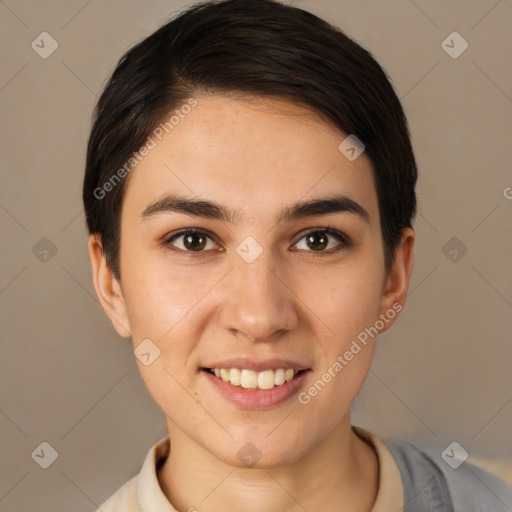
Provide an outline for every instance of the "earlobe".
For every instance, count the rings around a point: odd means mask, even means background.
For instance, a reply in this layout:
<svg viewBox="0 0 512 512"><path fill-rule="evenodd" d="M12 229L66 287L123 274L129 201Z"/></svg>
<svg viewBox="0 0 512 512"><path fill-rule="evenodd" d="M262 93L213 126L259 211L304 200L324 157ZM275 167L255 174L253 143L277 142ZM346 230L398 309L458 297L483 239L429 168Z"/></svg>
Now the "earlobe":
<svg viewBox="0 0 512 512"><path fill-rule="evenodd" d="M380 313L389 316L387 313L393 310L393 314L392 318L396 318L395 314L401 311L405 303L414 262L414 250L415 236L414 231L410 228L404 228L402 232L402 237L396 249L394 260L384 283L381 301L381 309ZM381 332L383 332L391 326L393 322L389 322Z"/></svg>
<svg viewBox="0 0 512 512"><path fill-rule="evenodd" d="M106 261L99 235L94 234L89 237L88 247L91 262L93 282L96 292L103 309L109 318L113 326L119 335L126 338L131 336L131 330L129 324L125 301L120 285Z"/></svg>

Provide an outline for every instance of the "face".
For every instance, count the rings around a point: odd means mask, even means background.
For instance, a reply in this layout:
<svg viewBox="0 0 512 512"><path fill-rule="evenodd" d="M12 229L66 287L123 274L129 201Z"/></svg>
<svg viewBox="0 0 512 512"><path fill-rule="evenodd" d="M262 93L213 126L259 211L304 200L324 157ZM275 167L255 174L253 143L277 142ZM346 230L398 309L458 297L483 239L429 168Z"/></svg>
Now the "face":
<svg viewBox="0 0 512 512"><path fill-rule="evenodd" d="M289 464L306 454L349 420L349 409L364 380L371 361L375 340L365 329L384 330L391 325L398 309L391 304L404 300L404 265L388 274L385 269L378 204L371 163L364 152L352 162L337 148L347 136L310 112L284 101L197 96L197 105L158 143L130 174L122 209L120 258L121 282L118 299L105 309L126 327L118 331L133 336L134 349L144 342L150 353L160 352L148 366L137 360L143 378L152 396L167 416L171 439L174 432L190 440L218 459L235 466L242 466L245 454L257 461L257 468Z"/></svg>

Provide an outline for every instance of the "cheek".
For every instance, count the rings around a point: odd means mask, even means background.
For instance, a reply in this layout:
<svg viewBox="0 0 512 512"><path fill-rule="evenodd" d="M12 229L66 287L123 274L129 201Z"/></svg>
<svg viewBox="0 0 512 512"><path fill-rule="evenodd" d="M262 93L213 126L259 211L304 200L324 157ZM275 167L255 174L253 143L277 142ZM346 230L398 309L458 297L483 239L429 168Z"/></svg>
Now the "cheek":
<svg viewBox="0 0 512 512"><path fill-rule="evenodd" d="M136 249L122 253L123 285L130 322L135 340L147 337L162 341L181 332L191 336L191 331L204 326L212 306L221 308L224 298L220 289L231 289L229 284L236 276L224 276L231 266L217 265L174 263L159 251L145 251ZM364 251L369 254L360 253L334 264L329 265L304 261L299 264L293 262L286 268L281 269L281 277L293 292L289 297L289 307L299 307L307 317L314 313L318 321L319 336L333 339L333 348L339 348L355 336L366 327L373 324L378 317L383 274L370 251Z"/></svg>
<svg viewBox="0 0 512 512"><path fill-rule="evenodd" d="M366 264L362 259L354 260L344 265L340 265L327 273L318 274L309 278L316 278L316 284L308 288L312 303L312 308L329 329L328 332L333 340L334 348L340 350L366 328L374 324L379 317L383 274L378 265L369 259ZM301 278L304 296L308 296L306 282L314 280L305 277Z"/></svg>
<svg viewBox="0 0 512 512"><path fill-rule="evenodd" d="M214 276L198 266L190 266L173 264L161 251L141 250L126 251L122 256L122 277L128 315L134 338L148 337L163 341L181 331L188 322L190 312L200 301L205 294L215 283Z"/></svg>
<svg viewBox="0 0 512 512"><path fill-rule="evenodd" d="M319 296L324 297L315 304L319 320L316 327L318 365L315 372L315 378L298 399L300 404L311 418L322 418L321 424L313 426L325 433L329 432L347 412L363 384L371 364L377 338L373 329L379 316L381 272L370 265L360 267L359 271L346 268L322 283L323 292ZM323 325L329 326L324 330Z"/></svg>

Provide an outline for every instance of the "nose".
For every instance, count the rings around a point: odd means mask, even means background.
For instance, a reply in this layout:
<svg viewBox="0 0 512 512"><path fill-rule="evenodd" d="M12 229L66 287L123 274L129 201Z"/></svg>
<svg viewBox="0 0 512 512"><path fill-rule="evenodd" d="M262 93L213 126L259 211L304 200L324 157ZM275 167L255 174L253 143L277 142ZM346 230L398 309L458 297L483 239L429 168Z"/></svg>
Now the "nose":
<svg viewBox="0 0 512 512"><path fill-rule="evenodd" d="M296 310L294 306L294 295L290 285L277 271L277 267L270 251L265 250L253 263L248 263L238 256L234 254L234 267L227 276L226 294L220 317L223 327L237 335L243 335L253 342L269 340L295 328L298 321Z"/></svg>

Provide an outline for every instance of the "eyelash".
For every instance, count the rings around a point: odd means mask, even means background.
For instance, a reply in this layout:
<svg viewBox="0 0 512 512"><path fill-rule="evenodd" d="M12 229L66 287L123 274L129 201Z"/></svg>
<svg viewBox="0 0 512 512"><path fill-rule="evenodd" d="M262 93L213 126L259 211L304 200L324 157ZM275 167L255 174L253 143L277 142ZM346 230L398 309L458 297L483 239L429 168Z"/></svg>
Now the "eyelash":
<svg viewBox="0 0 512 512"><path fill-rule="evenodd" d="M304 238L314 233L321 233L326 234L334 238L340 242L341 246L337 248L333 251L332 249L316 252L311 250L305 252L310 252L314 257L331 255L336 253L351 246L352 244L350 237L327 226L324 228L315 228L310 230L304 234L299 239L294 245L296 245ZM172 242L179 238L189 234L199 234L204 235L211 240L214 241L212 236L205 230L194 228L187 228L166 238L163 242L163 245L173 252L180 256L182 256L198 258L206 256L208 251L201 251L195 252L176 248L172 246Z"/></svg>

